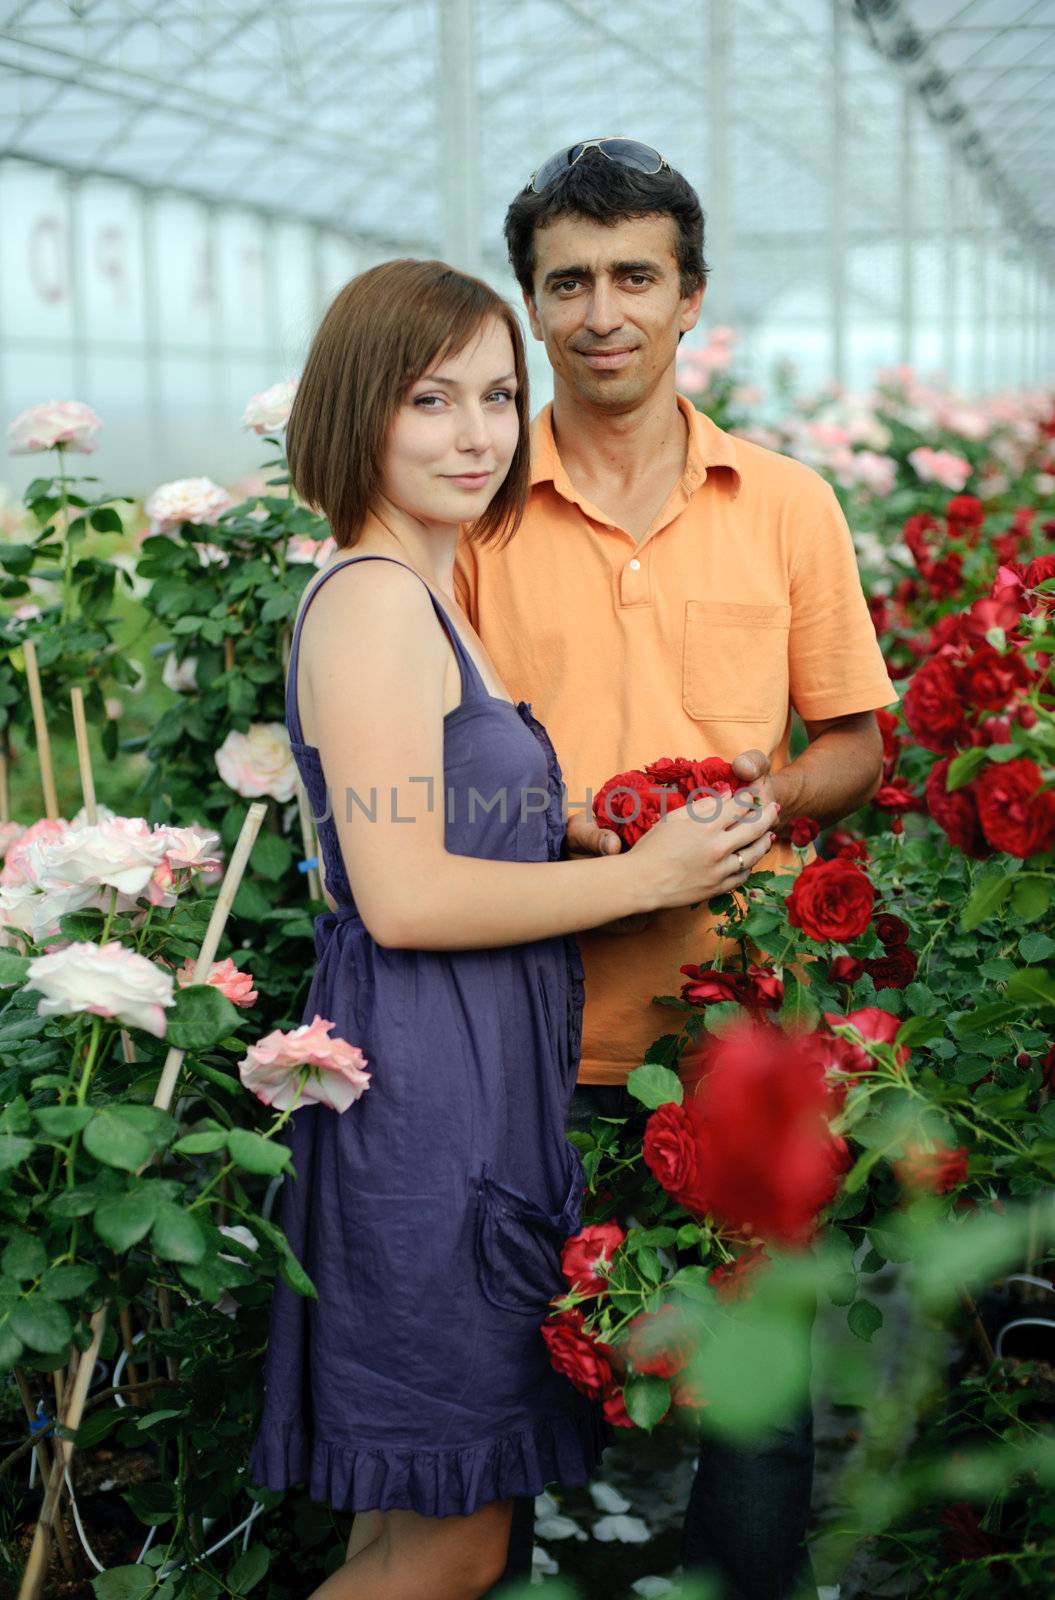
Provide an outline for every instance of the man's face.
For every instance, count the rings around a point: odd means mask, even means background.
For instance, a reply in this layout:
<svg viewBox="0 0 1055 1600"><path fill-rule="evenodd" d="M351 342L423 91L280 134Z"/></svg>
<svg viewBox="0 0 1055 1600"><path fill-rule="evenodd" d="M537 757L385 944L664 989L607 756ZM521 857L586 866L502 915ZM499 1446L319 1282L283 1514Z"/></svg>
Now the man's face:
<svg viewBox="0 0 1055 1600"><path fill-rule="evenodd" d="M544 342L558 389L564 385L583 404L618 412L632 409L647 398L674 365L680 334L697 324L704 288L683 297L675 252L676 224L670 215L650 215L605 225L577 215L559 217L535 231L534 295L524 297L533 333Z"/></svg>

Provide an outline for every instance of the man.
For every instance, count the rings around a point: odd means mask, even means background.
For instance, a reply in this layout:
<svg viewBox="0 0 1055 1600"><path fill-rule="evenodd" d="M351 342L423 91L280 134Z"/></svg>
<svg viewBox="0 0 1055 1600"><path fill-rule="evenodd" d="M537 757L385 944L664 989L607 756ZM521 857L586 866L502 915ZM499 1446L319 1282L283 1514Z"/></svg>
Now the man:
<svg viewBox="0 0 1055 1600"><path fill-rule="evenodd" d="M462 542L456 564L456 592L511 694L529 700L553 739L568 790L570 847L579 854L619 848L615 835L594 826L589 801L608 777L666 756L724 756L760 795L782 803L779 839L759 868L795 870L799 861L786 836L798 816L830 824L869 800L879 785L883 748L873 712L895 700L864 599L849 532L831 487L806 466L725 433L675 392L678 340L698 321L706 283L702 214L696 192L658 153L635 141L606 138L577 144L547 160L508 209L505 235L533 334L544 343L554 373L554 400L534 421L531 497L521 530L504 548ZM812 1434L808 1411L797 1427L774 1431L769 1448L750 1450L704 1441L685 1526L685 1566L717 1568L731 1593L746 1600L775 1600L795 1591L810 1497ZM711 919L704 908L669 911L579 936L587 978L582 1057L571 1127L628 1108L625 1079L670 1020L650 999L678 987L682 963L707 963L717 947ZM795 761L787 759L792 708L804 722L809 745Z"/></svg>

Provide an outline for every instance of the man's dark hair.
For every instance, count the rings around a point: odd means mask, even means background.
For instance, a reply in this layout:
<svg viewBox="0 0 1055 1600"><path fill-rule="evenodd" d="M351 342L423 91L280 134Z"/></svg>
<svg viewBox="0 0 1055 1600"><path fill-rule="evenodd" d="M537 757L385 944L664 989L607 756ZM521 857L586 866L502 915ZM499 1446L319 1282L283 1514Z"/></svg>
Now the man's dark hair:
<svg viewBox="0 0 1055 1600"><path fill-rule="evenodd" d="M621 220L656 214L670 214L676 226L676 251L682 295L688 295L705 282L709 269L704 259L704 215L696 192L678 171L666 167L653 176L628 168L591 149L539 194L526 187L512 202L505 217L505 235L509 259L520 285L528 296L534 297L535 231L560 216L577 214L609 226Z"/></svg>

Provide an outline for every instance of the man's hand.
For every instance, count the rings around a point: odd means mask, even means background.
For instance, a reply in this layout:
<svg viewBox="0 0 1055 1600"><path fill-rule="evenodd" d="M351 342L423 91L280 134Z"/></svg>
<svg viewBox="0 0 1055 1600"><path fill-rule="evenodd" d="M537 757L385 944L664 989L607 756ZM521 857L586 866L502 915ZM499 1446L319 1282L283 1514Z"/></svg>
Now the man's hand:
<svg viewBox="0 0 1055 1600"><path fill-rule="evenodd" d="M622 848L621 840L615 830L599 827L592 816L585 812L576 812L567 821L562 853L566 859L583 859L593 856L619 854ZM618 935L637 933L650 926L654 913L631 914L602 925L590 931Z"/></svg>
<svg viewBox="0 0 1055 1600"><path fill-rule="evenodd" d="M750 790L757 798L759 805L763 806L781 798L775 791L769 758L761 750L753 749L739 754L731 763L734 773Z"/></svg>

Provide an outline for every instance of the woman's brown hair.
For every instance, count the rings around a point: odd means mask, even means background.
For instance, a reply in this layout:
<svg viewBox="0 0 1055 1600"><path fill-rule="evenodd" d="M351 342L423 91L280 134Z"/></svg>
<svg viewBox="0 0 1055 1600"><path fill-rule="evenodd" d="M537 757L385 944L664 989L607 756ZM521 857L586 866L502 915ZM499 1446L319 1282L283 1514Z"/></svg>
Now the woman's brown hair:
<svg viewBox="0 0 1055 1600"><path fill-rule="evenodd" d="M396 259L377 266L349 281L335 297L315 335L288 421L286 441L292 483L304 501L327 516L338 547L353 545L379 492L384 447L391 422L409 387L444 356L459 354L490 317L505 324L513 346L519 438L508 473L483 515L465 530L469 539L485 541L514 534L522 517L529 485L528 381L523 338L514 310L486 283L435 260Z"/></svg>

